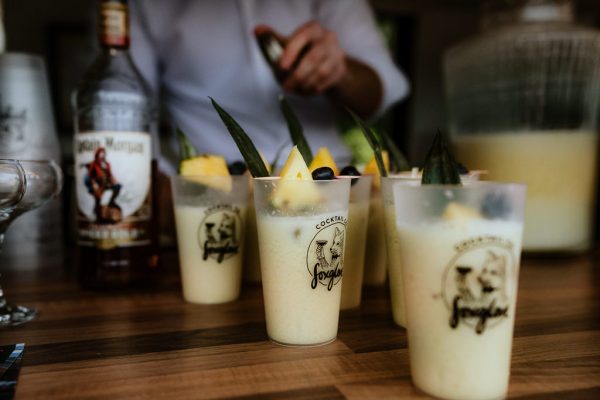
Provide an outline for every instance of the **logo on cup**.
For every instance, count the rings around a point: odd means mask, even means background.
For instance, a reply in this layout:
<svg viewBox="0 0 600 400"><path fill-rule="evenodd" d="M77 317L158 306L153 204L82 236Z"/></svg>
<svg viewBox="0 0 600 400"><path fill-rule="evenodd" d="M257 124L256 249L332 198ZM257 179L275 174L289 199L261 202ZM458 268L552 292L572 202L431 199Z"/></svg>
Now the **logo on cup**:
<svg viewBox="0 0 600 400"><path fill-rule="evenodd" d="M203 260L207 260L209 257L214 259L219 263L229 258L238 253L242 229L241 220L239 214L239 210L228 206L218 206L207 210L207 214L201 223L198 230L198 238L199 244L203 251Z"/></svg>
<svg viewBox="0 0 600 400"><path fill-rule="evenodd" d="M318 231L310 243L307 253L307 268L311 276L311 288L316 289L319 284L327 287L327 291L331 291L333 287L341 281L343 270L343 257L345 230L347 220L343 217L338 216L328 218L317 225Z"/></svg>
<svg viewBox="0 0 600 400"><path fill-rule="evenodd" d="M511 242L496 236L482 236L464 241L455 246L457 252L455 256L445 269L442 285L442 296L446 306L450 313L449 323L451 328L455 329L462 324L473 328L477 334L481 334L488 328L492 328L508 318L510 302L513 296L512 287L515 265Z"/></svg>

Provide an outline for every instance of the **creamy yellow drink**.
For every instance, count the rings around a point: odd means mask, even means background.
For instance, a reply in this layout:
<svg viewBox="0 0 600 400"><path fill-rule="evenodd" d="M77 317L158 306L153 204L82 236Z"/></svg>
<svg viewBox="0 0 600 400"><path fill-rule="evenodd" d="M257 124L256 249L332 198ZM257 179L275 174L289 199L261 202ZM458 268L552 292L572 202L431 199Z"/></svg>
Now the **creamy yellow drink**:
<svg viewBox="0 0 600 400"><path fill-rule="evenodd" d="M510 371L511 348L515 309L522 229L520 223L471 219L416 225L398 225L401 253L406 291L407 328L412 377L416 385L429 394L446 399L496 399L506 396Z"/></svg>
<svg viewBox="0 0 600 400"><path fill-rule="evenodd" d="M256 218L254 203L253 197L248 202L247 221L247 227L245 237L245 243L243 269L243 276L245 280L251 283L260 283L261 281L260 261L258 240Z"/></svg>
<svg viewBox="0 0 600 400"><path fill-rule="evenodd" d="M346 231L346 241L344 260L344 274L341 299L341 309L344 310L358 307L361 302L361 298L363 278L367 228L369 208L369 200L355 203L350 203L348 213L348 223Z"/></svg>
<svg viewBox="0 0 600 400"><path fill-rule="evenodd" d="M385 282L387 275L387 255L385 237L384 217L382 200L380 191L374 189L371 196L369 211L369 218L367 234L367 242L364 271L364 285L381 285Z"/></svg>
<svg viewBox="0 0 600 400"><path fill-rule="evenodd" d="M189 302L206 304L227 302L235 300L240 294L242 259L244 241L243 230L246 218L246 212L245 207L228 205L219 205L206 207L185 205L175 205L175 212L176 230L177 234L183 293L184 299Z"/></svg>
<svg viewBox="0 0 600 400"><path fill-rule="evenodd" d="M384 203L385 228L386 236L385 240L387 248L387 255L392 313L394 322L401 327L406 327L406 317L404 295L404 287L402 269L402 262L401 255L400 240L395 220L395 212L393 203Z"/></svg>
<svg viewBox="0 0 600 400"><path fill-rule="evenodd" d="M254 178L254 194L258 233L261 271L267 331L269 338L276 343L287 345L319 345L333 341L337 335L344 266L344 253L351 179L335 179L331 170L327 167L326 176L319 176L319 169L314 173L319 179L314 180L299 150L294 146L281 172L280 178Z"/></svg>
<svg viewBox="0 0 600 400"><path fill-rule="evenodd" d="M337 333L342 286L343 258L347 217L346 211L338 213L291 217L259 214L257 219L260 248L263 292L268 336L274 341L282 344L303 345L328 343L336 338Z"/></svg>
<svg viewBox="0 0 600 400"><path fill-rule="evenodd" d="M591 244L594 222L595 194L598 176L598 134L594 132L557 131L507 132L492 134L455 135L453 139L457 157L470 168L485 169L490 173L484 178L497 181L509 181L526 183L528 188L523 245L524 250L534 251L579 250L588 248Z"/></svg>

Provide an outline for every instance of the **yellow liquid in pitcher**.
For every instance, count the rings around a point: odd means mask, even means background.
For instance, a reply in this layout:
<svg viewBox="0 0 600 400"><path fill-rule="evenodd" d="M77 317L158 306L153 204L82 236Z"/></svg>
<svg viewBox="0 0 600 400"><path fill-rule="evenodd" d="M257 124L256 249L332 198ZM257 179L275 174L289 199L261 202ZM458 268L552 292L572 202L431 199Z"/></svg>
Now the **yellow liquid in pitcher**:
<svg viewBox="0 0 600 400"><path fill-rule="evenodd" d="M457 159L471 169L484 169L490 172L482 177L487 180L522 182L527 184L527 198L523 245L524 250L533 251L572 251L583 250L589 247L591 243L594 224L595 199L598 170L598 135L594 132L559 130L555 131L535 131L523 133L509 132L490 134L454 135L453 140Z"/></svg>

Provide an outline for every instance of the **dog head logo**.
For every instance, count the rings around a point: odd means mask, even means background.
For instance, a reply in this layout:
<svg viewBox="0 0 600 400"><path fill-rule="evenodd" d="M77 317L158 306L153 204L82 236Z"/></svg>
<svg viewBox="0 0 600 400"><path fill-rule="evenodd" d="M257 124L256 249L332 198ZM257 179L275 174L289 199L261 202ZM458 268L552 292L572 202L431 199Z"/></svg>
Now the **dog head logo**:
<svg viewBox="0 0 600 400"><path fill-rule="evenodd" d="M345 231L345 223L341 222L336 222L319 230L311 242L307 254L307 267L311 277L311 288L315 289L320 285L326 286L330 292L335 285L341 281L343 270L343 258Z"/></svg>
<svg viewBox="0 0 600 400"><path fill-rule="evenodd" d="M203 251L203 259L207 260L209 257L215 259L219 263L228 258L238 253L241 236L241 220L239 214L235 210L223 209L219 209L216 211L208 213L200 225L198 232L198 241L200 246Z"/></svg>
<svg viewBox="0 0 600 400"><path fill-rule="evenodd" d="M498 324L508 318L512 292L514 260L511 249L503 244L490 243L483 246L477 246L460 251L448 265L444 274L442 292L444 301L450 313L450 326L455 330L462 324L473 328L477 334L482 334L485 330Z"/></svg>

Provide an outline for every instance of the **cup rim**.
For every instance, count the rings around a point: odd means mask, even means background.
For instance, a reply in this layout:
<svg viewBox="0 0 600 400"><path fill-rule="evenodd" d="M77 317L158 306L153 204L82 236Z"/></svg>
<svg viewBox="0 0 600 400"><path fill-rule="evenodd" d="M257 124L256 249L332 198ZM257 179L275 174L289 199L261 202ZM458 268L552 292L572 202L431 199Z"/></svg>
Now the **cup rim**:
<svg viewBox="0 0 600 400"><path fill-rule="evenodd" d="M188 180L192 181L196 178L201 177L201 178L220 179L244 180L248 180L248 177L245 175L212 175L204 174L184 175L175 174L168 177L172 180L188 181Z"/></svg>
<svg viewBox="0 0 600 400"><path fill-rule="evenodd" d="M252 181L265 182L287 181L294 182L311 182L319 184L320 183L329 183L339 181L345 181L347 178L347 176L343 176L340 180L337 176L333 179L323 180L311 180L289 179L282 179L278 176L275 177L271 176L266 177L252 177ZM358 176L353 178L359 178Z"/></svg>
<svg viewBox="0 0 600 400"><path fill-rule="evenodd" d="M476 190L486 188L498 187L496 188L518 189L522 190L527 188L527 184L522 182L500 181L473 181L465 182L461 185L451 184L428 184L424 185L419 181L397 178L398 183L397 187L407 188L409 190Z"/></svg>
<svg viewBox="0 0 600 400"><path fill-rule="evenodd" d="M336 176L336 179L359 179L363 178L368 179L373 179L374 175L372 174L362 174L358 176L348 175L340 175Z"/></svg>

